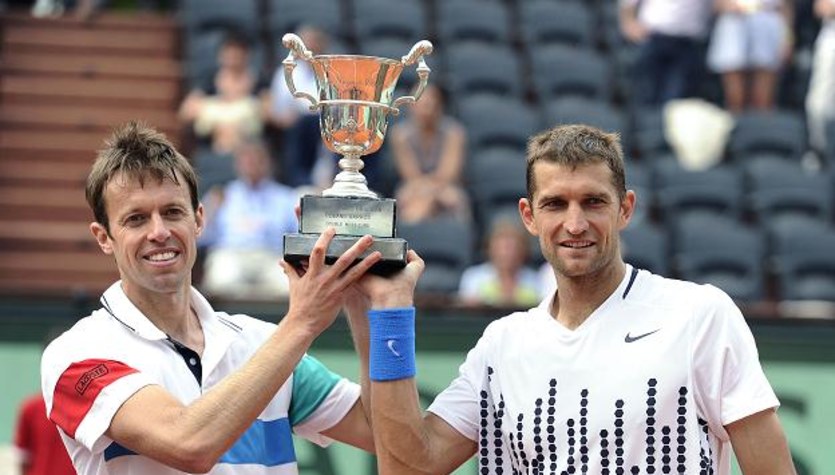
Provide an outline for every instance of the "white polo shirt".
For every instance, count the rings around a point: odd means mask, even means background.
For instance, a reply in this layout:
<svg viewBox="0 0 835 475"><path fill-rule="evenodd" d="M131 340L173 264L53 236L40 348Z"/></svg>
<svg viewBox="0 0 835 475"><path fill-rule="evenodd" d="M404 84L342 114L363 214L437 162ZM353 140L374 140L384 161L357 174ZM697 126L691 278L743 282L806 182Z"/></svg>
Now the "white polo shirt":
<svg viewBox="0 0 835 475"><path fill-rule="evenodd" d="M528 312L518 312L491 323L460 368L459 376L428 408L476 444L480 473L674 473L726 475L730 473L730 442L724 426L754 413L778 406L778 402L761 369L754 340L739 310L727 295L715 287L668 279L629 267L618 289L573 332L560 324L549 313L552 296Z"/></svg>
<svg viewBox="0 0 835 475"><path fill-rule="evenodd" d="M274 331L276 325L246 316L215 312L202 295L192 288L192 304L204 331L205 348L201 359L182 356L165 334L150 322L128 299L118 281L102 295L103 308L81 320L47 347L42 358L42 387L50 420L56 423L76 469L80 475L108 474L133 475L170 475L183 473L136 454L104 435L119 407L143 386L155 384L162 386L183 404L189 404L243 365ZM320 433L333 426L345 416L359 397L359 386L332 373L311 356L304 356L288 379L258 418L209 473L214 474L297 474L297 465L290 431L321 445L331 442ZM201 383L193 370L198 364L202 367Z"/></svg>

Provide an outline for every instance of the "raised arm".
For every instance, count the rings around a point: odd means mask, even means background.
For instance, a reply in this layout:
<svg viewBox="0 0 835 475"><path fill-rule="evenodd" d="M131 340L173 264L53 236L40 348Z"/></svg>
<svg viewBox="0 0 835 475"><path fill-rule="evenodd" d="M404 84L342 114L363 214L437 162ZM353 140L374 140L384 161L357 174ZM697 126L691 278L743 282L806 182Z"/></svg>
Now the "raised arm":
<svg viewBox="0 0 835 475"><path fill-rule="evenodd" d="M286 381L313 340L333 322L343 302L345 290L379 259L379 253L374 253L354 267L348 267L371 243L371 237L364 237L331 266L324 265L325 251L334 233L329 228L314 246L307 271L299 271L285 263L281 263L290 279L290 307L273 334L245 365L217 386L186 407L159 386L147 386L130 397L116 413L106 434L113 440L129 449L180 470L201 473L208 471L252 423ZM371 442L357 441L358 445L369 447Z"/></svg>
<svg viewBox="0 0 835 475"><path fill-rule="evenodd" d="M359 353L364 371L368 371L371 382L370 404L379 473L395 475L449 473L472 456L476 448L475 442L465 437L436 415L423 413L420 406L414 373L414 340L400 332L414 331L414 287L425 265L414 251L409 251L407 268L394 276L386 278L366 274L357 285L368 298L365 310L359 305L348 314L355 337L360 336ZM388 317L396 319L390 324L373 320ZM369 327L368 319L360 318L370 311L371 326L382 325L374 328ZM388 351L388 355L379 352Z"/></svg>

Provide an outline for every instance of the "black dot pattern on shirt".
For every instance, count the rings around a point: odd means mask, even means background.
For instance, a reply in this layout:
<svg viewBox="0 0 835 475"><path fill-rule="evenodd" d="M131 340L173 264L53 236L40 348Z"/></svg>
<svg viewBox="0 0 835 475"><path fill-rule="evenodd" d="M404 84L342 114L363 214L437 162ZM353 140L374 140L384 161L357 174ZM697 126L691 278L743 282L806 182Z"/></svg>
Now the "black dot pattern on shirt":
<svg viewBox="0 0 835 475"><path fill-rule="evenodd" d="M687 411L686 407L687 399L686 400L687 390L684 386L679 389L678 407L677 412L678 415L676 420L678 424L677 431L678 435L676 439L678 444L677 449L678 454L677 459L678 464L677 469L678 473L685 473L686 469L685 463L686 461L686 436L686 415Z"/></svg>
<svg viewBox="0 0 835 475"><path fill-rule="evenodd" d="M549 454L550 470L552 473L556 472L558 459L555 430L556 398L557 391L556 389L557 383L556 379L551 379L549 383L547 416L547 427L546 425L548 448Z"/></svg>
<svg viewBox="0 0 835 475"><path fill-rule="evenodd" d="M546 393L532 401L533 412L529 415L508 413L503 394L492 395L489 386L480 392L479 411L480 416L478 450L480 475L502 475L506 473L531 475L588 473L592 460L591 447L596 444L590 440L590 409L594 396L588 389L581 389L579 396L579 405L574 417L565 418L564 433L566 459L560 464L558 453L560 439L557 435L559 431L557 379L548 380ZM645 414L643 431L644 451L644 464L627 466L625 450L626 440L642 433L625 433L627 422L635 419L629 416L636 408L627 405L625 399L617 399L614 404L612 426L597 431L601 475L651 474L685 473L687 460L688 392L686 387L678 387L674 419L670 425L660 425L658 419L659 380L652 378L647 380L645 408L637 409ZM699 475L713 475L715 472L708 423L698 417L700 432ZM496 376L492 368L488 368L487 375L488 384ZM526 439L526 432L532 438Z"/></svg>
<svg viewBox="0 0 835 475"><path fill-rule="evenodd" d="M648 474L655 474L655 432L656 412L657 380L653 378L648 381L646 419L646 465Z"/></svg>
<svg viewBox="0 0 835 475"><path fill-rule="evenodd" d="M714 469L712 463L712 448L710 447L709 436L709 429L707 421L706 421L701 418L697 418L702 431L702 446L700 452L700 475L714 475Z"/></svg>
<svg viewBox="0 0 835 475"><path fill-rule="evenodd" d="M580 395L581 395L580 406L580 449L579 447L581 466L581 473L587 473L589 460L588 453L588 407L589 399L588 401L589 391L586 389L582 389Z"/></svg>
<svg viewBox="0 0 835 475"><path fill-rule="evenodd" d="M609 442L608 438L609 434L606 429L602 429L600 432L601 443L600 441L601 449L600 453L601 459L602 475L609 475L610 473L609 465L610 463L609 457L610 453L609 448Z"/></svg>
<svg viewBox="0 0 835 475"><path fill-rule="evenodd" d="M624 459L623 460L624 451L623 446L624 442L623 438L624 432L623 427L624 421L623 419L624 413L623 409L624 405L624 400L617 400L615 403L616 410L614 412L614 433L615 437L614 441L615 447L615 473L618 475L622 475L623 471Z"/></svg>

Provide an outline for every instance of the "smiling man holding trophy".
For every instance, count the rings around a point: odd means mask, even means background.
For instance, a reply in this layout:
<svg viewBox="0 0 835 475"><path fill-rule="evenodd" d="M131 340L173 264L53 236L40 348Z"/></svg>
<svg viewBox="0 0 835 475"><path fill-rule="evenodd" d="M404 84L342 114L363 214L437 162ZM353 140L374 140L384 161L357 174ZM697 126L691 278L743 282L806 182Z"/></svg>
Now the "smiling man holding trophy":
<svg viewBox="0 0 835 475"><path fill-rule="evenodd" d="M295 266L308 258L319 235L328 227L333 227L337 233L328 247L326 262L333 262L364 234L373 235L374 243L363 256L379 250L383 257L371 270L377 274L386 274L405 267L408 246L405 240L396 236L396 203L394 199L380 197L368 188L366 178L360 173L364 165L362 157L379 150L383 143L390 116L399 114L399 106L416 102L427 85L430 69L423 58L432 52L432 44L425 40L417 42L408 53L399 60L359 55L313 55L297 35L290 33L283 36L283 43L290 51L283 62L286 84L294 97L309 101L311 110L319 110L322 139L329 149L343 156L338 162L340 170L331 186L320 195L306 195L301 198L299 232L284 236L284 259ZM318 97L296 90L292 74L298 60L309 61L316 78ZM416 64L419 81L411 95L393 99L395 87L404 68Z"/></svg>

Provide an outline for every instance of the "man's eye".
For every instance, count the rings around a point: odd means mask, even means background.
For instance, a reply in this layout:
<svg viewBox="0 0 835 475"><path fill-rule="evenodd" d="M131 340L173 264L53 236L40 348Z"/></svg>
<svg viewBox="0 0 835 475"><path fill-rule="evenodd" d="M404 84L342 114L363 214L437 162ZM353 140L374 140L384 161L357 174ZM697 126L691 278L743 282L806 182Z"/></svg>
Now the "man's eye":
<svg viewBox="0 0 835 475"><path fill-rule="evenodd" d="M132 216L128 216L125 220L126 225L130 226L134 226L140 224L144 221L144 216L140 215L130 215Z"/></svg>

